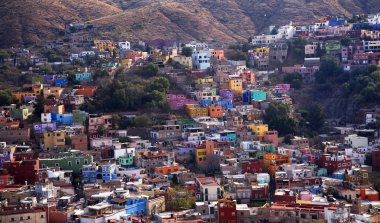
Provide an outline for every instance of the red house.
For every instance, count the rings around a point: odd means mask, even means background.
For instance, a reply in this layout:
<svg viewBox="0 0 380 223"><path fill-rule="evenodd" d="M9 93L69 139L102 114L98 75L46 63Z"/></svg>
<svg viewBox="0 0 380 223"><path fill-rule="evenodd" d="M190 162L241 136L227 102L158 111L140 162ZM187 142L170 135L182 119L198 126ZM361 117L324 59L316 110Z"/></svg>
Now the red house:
<svg viewBox="0 0 380 223"><path fill-rule="evenodd" d="M328 175L330 175L334 172L338 170L345 169L350 169L352 165L352 161L351 158L348 157L343 155L339 155L339 156L327 154L324 154L319 158L318 163L319 168L326 168L327 170Z"/></svg>
<svg viewBox="0 0 380 223"><path fill-rule="evenodd" d="M262 172L262 168L260 167L259 160L255 159L250 159L250 160L242 162L242 173L260 173Z"/></svg>
<svg viewBox="0 0 380 223"><path fill-rule="evenodd" d="M223 199L218 201L218 222L223 222L236 223L237 221L237 217L236 202L232 200L228 199Z"/></svg>
<svg viewBox="0 0 380 223"><path fill-rule="evenodd" d="M274 198L276 203L288 203L286 204L292 203L296 203L297 199L297 197L295 193L293 191L289 190L277 189L275 192Z"/></svg>
<svg viewBox="0 0 380 223"><path fill-rule="evenodd" d="M14 183L17 184L25 184L26 181L29 184L34 184L40 180L39 163L39 159L34 159L36 160L25 160L17 161L5 162L4 164L4 168L8 170L9 174L13 176L14 178ZM42 180L42 175L41 178Z"/></svg>
<svg viewBox="0 0 380 223"><path fill-rule="evenodd" d="M7 172L8 171L4 169L0 169L0 188L2 188L13 183L12 180L12 176Z"/></svg>
<svg viewBox="0 0 380 223"><path fill-rule="evenodd" d="M379 169L380 167L380 150L378 149L374 149L376 150L372 150L372 167L376 169Z"/></svg>

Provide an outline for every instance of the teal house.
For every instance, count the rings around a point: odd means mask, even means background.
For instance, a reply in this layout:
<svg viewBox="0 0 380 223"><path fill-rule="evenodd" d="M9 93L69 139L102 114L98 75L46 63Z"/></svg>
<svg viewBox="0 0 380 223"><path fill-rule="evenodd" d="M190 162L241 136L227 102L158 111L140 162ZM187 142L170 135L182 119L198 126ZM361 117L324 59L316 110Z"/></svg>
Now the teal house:
<svg viewBox="0 0 380 223"><path fill-rule="evenodd" d="M133 165L134 159L134 154L132 153L125 153L124 155L119 157L118 160L118 164L122 166L122 167L131 166Z"/></svg>
<svg viewBox="0 0 380 223"><path fill-rule="evenodd" d="M91 81L92 79L92 74L89 72L84 72L82 73L76 73L75 76L75 80L80 81L85 81L83 82Z"/></svg>
<svg viewBox="0 0 380 223"><path fill-rule="evenodd" d="M262 101L266 100L266 96L267 96L265 91L261 90L253 90L255 91L251 91L251 100L254 101Z"/></svg>

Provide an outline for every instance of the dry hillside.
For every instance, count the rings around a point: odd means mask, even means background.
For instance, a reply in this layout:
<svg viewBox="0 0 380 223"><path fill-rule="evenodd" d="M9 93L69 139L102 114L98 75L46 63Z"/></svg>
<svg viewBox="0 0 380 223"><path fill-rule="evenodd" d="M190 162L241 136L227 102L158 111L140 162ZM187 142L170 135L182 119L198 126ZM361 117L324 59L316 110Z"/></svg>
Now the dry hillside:
<svg viewBox="0 0 380 223"><path fill-rule="evenodd" d="M43 40L49 39L57 35L57 30L63 29L65 22L88 20L116 13L120 11L120 9L96 0L0 0L0 46L5 47L16 45L30 45L35 43L39 43Z"/></svg>
<svg viewBox="0 0 380 223"><path fill-rule="evenodd" d="M247 39L250 35L267 30L268 25L275 24L279 25L291 21L299 23L307 22L324 15L342 15L349 16L353 14L380 12L379 0L211 0L84 0L1 0L0 5L0 46L19 45L29 45L53 37L58 29L62 29L65 22L72 21L89 21L93 23L100 34L108 35L116 39L153 39L157 38L190 40L195 39L210 41L214 40L228 43L240 39Z"/></svg>

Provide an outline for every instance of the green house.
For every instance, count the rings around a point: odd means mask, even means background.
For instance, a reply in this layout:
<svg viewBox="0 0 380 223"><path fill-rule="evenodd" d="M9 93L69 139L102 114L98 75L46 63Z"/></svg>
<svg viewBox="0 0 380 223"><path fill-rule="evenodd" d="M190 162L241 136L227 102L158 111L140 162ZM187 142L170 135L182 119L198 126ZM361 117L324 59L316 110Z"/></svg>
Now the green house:
<svg viewBox="0 0 380 223"><path fill-rule="evenodd" d="M81 170L83 165L87 165L92 163L93 161L93 156L91 155L86 155L82 154L78 151L72 152L74 151L69 152L60 153L56 154L52 154L49 158L40 158L39 162L40 168L57 167L59 167L61 171L62 170L69 170L73 171L73 174L81 174Z"/></svg>
<svg viewBox="0 0 380 223"><path fill-rule="evenodd" d="M125 153L124 155L119 157L118 160L118 164L124 167L126 166L130 166L133 165L134 158L134 154L132 153Z"/></svg>

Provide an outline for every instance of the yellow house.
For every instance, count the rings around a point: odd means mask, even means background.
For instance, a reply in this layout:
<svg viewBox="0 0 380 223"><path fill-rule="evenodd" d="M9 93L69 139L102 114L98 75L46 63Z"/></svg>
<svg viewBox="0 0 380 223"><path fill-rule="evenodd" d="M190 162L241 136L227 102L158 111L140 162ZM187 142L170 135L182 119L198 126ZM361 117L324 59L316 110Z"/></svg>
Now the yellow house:
<svg viewBox="0 0 380 223"><path fill-rule="evenodd" d="M43 89L43 93L45 100L49 95L53 95L56 98L60 98L64 88L58 87L47 87Z"/></svg>
<svg viewBox="0 0 380 223"><path fill-rule="evenodd" d="M203 84L212 83L214 82L213 77L206 77L202 78L198 78L195 82L197 84Z"/></svg>
<svg viewBox="0 0 380 223"><path fill-rule="evenodd" d="M242 79L232 79L230 80L229 81L229 88L233 90L234 94L242 94L243 88L242 83Z"/></svg>
<svg viewBox="0 0 380 223"><path fill-rule="evenodd" d="M65 136L66 134L64 130L58 130L60 131L49 132L45 132L43 136L44 148L47 149L53 148L56 147L65 146Z"/></svg>
<svg viewBox="0 0 380 223"><path fill-rule="evenodd" d="M196 148L196 160L197 164L198 164L204 161L206 157L206 148L204 147L198 147L200 148Z"/></svg>
<svg viewBox="0 0 380 223"><path fill-rule="evenodd" d="M12 95L12 101L15 103L20 103L22 102L24 97L31 96L39 96L37 95L33 92L24 91L20 91L18 92L12 92L11 97Z"/></svg>
<svg viewBox="0 0 380 223"><path fill-rule="evenodd" d="M256 48L255 51L256 53L265 54L269 54L269 50L271 50L267 47L259 47L261 48Z"/></svg>
<svg viewBox="0 0 380 223"><path fill-rule="evenodd" d="M45 103L44 108L44 113L48 113L63 114L65 111L65 106L63 105L46 105Z"/></svg>
<svg viewBox="0 0 380 223"><path fill-rule="evenodd" d="M260 140L262 140L265 133L268 132L269 128L267 124L259 124L253 123L252 125L251 123L251 128L252 132L256 134Z"/></svg>
<svg viewBox="0 0 380 223"><path fill-rule="evenodd" d="M200 105L190 104L186 104L185 107L186 113L192 118L208 116L208 109L206 108L201 107Z"/></svg>
<svg viewBox="0 0 380 223"><path fill-rule="evenodd" d="M172 60L179 63L180 64L189 68L192 68L192 58L190 57L188 57L180 55L178 56L176 56L172 57Z"/></svg>
<svg viewBox="0 0 380 223"><path fill-rule="evenodd" d="M94 40L94 44L98 49L98 50L102 52L103 51L113 51L115 47L112 41L110 40Z"/></svg>

